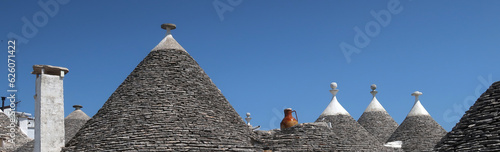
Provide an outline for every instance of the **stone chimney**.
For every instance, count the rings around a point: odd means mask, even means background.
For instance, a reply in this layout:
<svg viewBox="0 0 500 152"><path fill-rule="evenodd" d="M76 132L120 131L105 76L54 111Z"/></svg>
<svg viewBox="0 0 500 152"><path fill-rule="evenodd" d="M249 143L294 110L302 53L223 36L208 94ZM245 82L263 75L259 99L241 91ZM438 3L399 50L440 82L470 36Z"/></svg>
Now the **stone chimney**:
<svg viewBox="0 0 500 152"><path fill-rule="evenodd" d="M36 93L34 97L35 99L35 135L34 152L44 152L61 151L61 148L64 147L65 142L64 113L63 77L70 71L66 68L47 65L34 65L32 74L36 74Z"/></svg>

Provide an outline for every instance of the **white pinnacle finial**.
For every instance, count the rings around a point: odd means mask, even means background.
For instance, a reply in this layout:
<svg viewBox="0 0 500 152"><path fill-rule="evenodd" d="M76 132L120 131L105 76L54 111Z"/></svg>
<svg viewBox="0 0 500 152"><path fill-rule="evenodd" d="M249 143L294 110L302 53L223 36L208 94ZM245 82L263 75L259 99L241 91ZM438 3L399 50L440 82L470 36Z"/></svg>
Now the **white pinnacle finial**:
<svg viewBox="0 0 500 152"><path fill-rule="evenodd" d="M162 29L166 29L167 30L167 34L165 35L171 35L171 30L176 29L176 25L171 23L164 23L166 24L162 24L161 27Z"/></svg>
<svg viewBox="0 0 500 152"><path fill-rule="evenodd" d="M423 94L422 92L416 91L410 95L415 96L415 102L419 101L419 96Z"/></svg>
<svg viewBox="0 0 500 152"><path fill-rule="evenodd" d="M415 96L415 103L413 107L410 111L408 115L407 116L407 117L410 116L428 115L430 116L430 115L426 110L421 103L419 99L419 96L422 95L422 92L416 91L410 95Z"/></svg>
<svg viewBox="0 0 500 152"><path fill-rule="evenodd" d="M349 114L340 104L336 97L336 95L339 90L335 88L338 86L336 82L332 82L330 85L330 87L333 89L329 91L332 93L333 97L330 103L327 107L323 112L321 115L321 116L334 115L349 115Z"/></svg>
<svg viewBox="0 0 500 152"><path fill-rule="evenodd" d="M250 113L246 113L247 118L246 116L245 120L247 121L247 125L251 127L250 120L253 118L250 117Z"/></svg>
<svg viewBox="0 0 500 152"><path fill-rule="evenodd" d="M336 82L332 82L330 85L330 87L333 89L329 91L331 92L333 96L337 96L336 95L339 90L337 89L336 89L338 85L337 84Z"/></svg>
<svg viewBox="0 0 500 152"><path fill-rule="evenodd" d="M336 82L332 82L330 85L330 86L334 91L337 87L338 86Z"/></svg>
<svg viewBox="0 0 500 152"><path fill-rule="evenodd" d="M373 90L369 92L373 95L373 96L372 100L368 106L365 110L364 112L369 112L382 111L386 111L383 107L379 102L376 97L376 94L379 92L375 90L377 87L375 84L372 84L370 88Z"/></svg>
<svg viewBox="0 0 500 152"><path fill-rule="evenodd" d="M379 91L376 91L377 86L374 84L372 84L371 87L372 91L370 92L373 96L374 98L375 96L378 92Z"/></svg>

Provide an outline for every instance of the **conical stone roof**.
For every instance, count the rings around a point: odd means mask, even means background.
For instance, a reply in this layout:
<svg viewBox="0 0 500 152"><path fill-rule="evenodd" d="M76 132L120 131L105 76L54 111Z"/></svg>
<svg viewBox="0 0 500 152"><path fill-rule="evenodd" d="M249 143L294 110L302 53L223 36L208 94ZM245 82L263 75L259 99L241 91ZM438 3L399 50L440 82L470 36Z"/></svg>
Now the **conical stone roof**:
<svg viewBox="0 0 500 152"><path fill-rule="evenodd" d="M341 106L336 97L337 89L337 85L334 81L331 85L332 90L329 91L333 94L332 100L324 111L316 121L317 122L326 122L335 136L330 137L335 139L339 145L344 145L340 147L350 147L350 149L342 149L349 151L386 151L390 148L383 147L383 143L373 136L355 120L349 114L345 109Z"/></svg>
<svg viewBox="0 0 500 152"><path fill-rule="evenodd" d="M253 134L246 124L195 60L168 34L160 43L172 43L170 44L158 44L129 75L110 97L103 106L76 134L66 145L63 151L219 151L223 150L234 151L253 151L251 140ZM168 32L176 26L172 24L163 24Z"/></svg>
<svg viewBox="0 0 500 152"><path fill-rule="evenodd" d="M382 142L386 142L395 130L397 129L398 125L381 104L380 104L375 95L377 94L376 87L377 86L373 84L371 87L372 91L370 92L373 96L372 100L369 105L363 113L358 120L358 123L362 126L371 134L377 138Z"/></svg>
<svg viewBox="0 0 500 152"><path fill-rule="evenodd" d="M90 117L81 110L82 106L78 105L74 105L75 110L68 115L64 120L65 126L65 141L66 143L70 141L70 140L78 131L90 118Z"/></svg>
<svg viewBox="0 0 500 152"><path fill-rule="evenodd" d="M4 112L0 110L0 138L3 138L3 145L0 147L0 151L14 151L15 149L32 140L28 136L23 133L17 125L18 124L14 124L13 123L14 127L10 127L11 125L10 119ZM13 132L11 132L11 128L14 128ZM11 137L11 134L15 135L13 136L14 138ZM13 144L12 142L8 141L13 141Z"/></svg>
<svg viewBox="0 0 500 152"><path fill-rule="evenodd" d="M425 109L417 97L423 93L416 91L411 95L415 96L415 103L414 105L405 119L391 136L387 142L402 141L402 146L403 150L408 151L431 151L440 139L447 133L430 115Z"/></svg>
<svg viewBox="0 0 500 152"><path fill-rule="evenodd" d="M500 81L497 81L490 86L477 100L463 116L453 129L435 146L436 150L441 151L500 151Z"/></svg>

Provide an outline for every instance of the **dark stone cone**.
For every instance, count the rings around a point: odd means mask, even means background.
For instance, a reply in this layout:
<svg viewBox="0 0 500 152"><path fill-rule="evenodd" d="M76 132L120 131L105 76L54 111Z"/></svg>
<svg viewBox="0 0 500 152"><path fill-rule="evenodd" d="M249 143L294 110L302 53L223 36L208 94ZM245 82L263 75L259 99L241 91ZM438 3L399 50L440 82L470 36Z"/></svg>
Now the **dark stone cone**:
<svg viewBox="0 0 500 152"><path fill-rule="evenodd" d="M159 50L150 52L148 56L137 66L109 98L103 106L76 134L66 145L63 151L218 151L222 150L237 151L253 151L251 143L253 134L230 104L197 63L187 52L179 50Z"/></svg>
<svg viewBox="0 0 500 152"><path fill-rule="evenodd" d="M440 151L500 151L500 81L497 81L490 86L477 100L463 116L453 129L436 145L435 150Z"/></svg>
<svg viewBox="0 0 500 152"><path fill-rule="evenodd" d="M387 142L398 141L402 141L403 143L402 147L404 151L431 151L440 139L447 133L431 116L427 115L423 116L410 116L405 118L405 119L392 135Z"/></svg>
<svg viewBox="0 0 500 152"><path fill-rule="evenodd" d="M315 122L326 122L329 126L331 125L330 131L331 130L335 136L330 140L335 140L340 145L338 147L340 151L391 151L396 150L392 148L388 148L383 146L384 143L379 141L378 139L373 136L364 128L349 115L330 115L328 116L320 116Z"/></svg>
<svg viewBox="0 0 500 152"><path fill-rule="evenodd" d="M397 128L398 126L397 122L395 122L393 118L385 111L373 111L369 112L364 112L360 117L357 122L362 126L372 135L378 139L382 142L385 143Z"/></svg>

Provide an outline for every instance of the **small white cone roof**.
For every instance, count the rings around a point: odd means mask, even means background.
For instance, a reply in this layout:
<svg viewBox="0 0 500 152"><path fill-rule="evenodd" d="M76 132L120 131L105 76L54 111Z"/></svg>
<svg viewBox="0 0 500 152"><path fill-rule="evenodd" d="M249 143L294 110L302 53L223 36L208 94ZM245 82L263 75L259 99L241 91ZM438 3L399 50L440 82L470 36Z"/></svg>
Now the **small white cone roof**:
<svg viewBox="0 0 500 152"><path fill-rule="evenodd" d="M172 49L177 50L181 50L186 51L173 37L170 31L176 28L175 24L170 24L163 24L162 27L163 28L167 30L167 34L166 35L162 40L156 47L152 49L152 51L163 50L170 50Z"/></svg>
<svg viewBox="0 0 500 152"><path fill-rule="evenodd" d="M330 86L331 86L332 90L329 91L332 93L333 97L330 103L329 104L320 116L335 115L350 115L343 107L339 102L336 97L336 95L337 91L338 93L337 84L338 83L332 82Z"/></svg>
<svg viewBox="0 0 500 152"><path fill-rule="evenodd" d="M368 106L365 110L364 112L369 112L382 111L386 111L384 107L380 104L375 95L378 93L375 89L376 89L376 85L374 84L372 84L371 87L372 91L370 92L373 96L372 100Z"/></svg>
<svg viewBox="0 0 500 152"><path fill-rule="evenodd" d="M418 98L421 94L422 96L422 92L416 91L413 94L412 92L412 96L415 96L415 103L411 110L408 114L407 117L410 116L419 116L426 115L430 116L430 115L427 111L423 106Z"/></svg>

